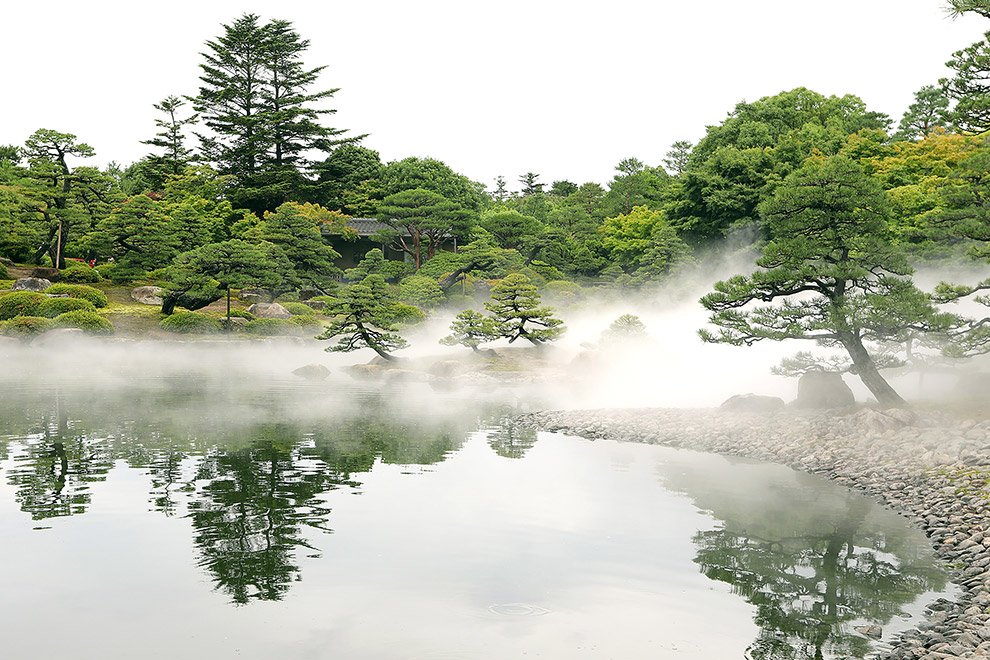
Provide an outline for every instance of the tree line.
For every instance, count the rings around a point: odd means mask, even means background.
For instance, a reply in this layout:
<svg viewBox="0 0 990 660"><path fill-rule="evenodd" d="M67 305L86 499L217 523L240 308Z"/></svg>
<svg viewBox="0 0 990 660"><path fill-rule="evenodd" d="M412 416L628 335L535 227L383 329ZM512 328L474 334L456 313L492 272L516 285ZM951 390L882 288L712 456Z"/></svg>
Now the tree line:
<svg viewBox="0 0 990 660"><path fill-rule="evenodd" d="M990 129L990 99L982 83L990 73L990 36L952 54L947 78L922 87L896 127L890 117L872 110L856 95L826 96L802 87L738 105L695 144L678 140L656 166L632 157L621 160L608 184L554 180L547 184L533 171L517 176L521 189L512 193L504 175L487 187L433 159L413 157L386 163L357 136L325 124L334 111L324 108L337 89L317 89L322 66L310 68L302 60L309 45L288 22L246 14L223 26L221 35L205 44L197 93L169 96L156 104L158 133L144 142L155 150L126 168L114 164L102 170L81 164L94 150L73 135L41 128L20 146L0 147L0 253L16 261L66 267L66 257L114 261L107 275L120 283L149 277L169 284L166 310L198 308L244 286L258 286L279 295L309 290L339 298L367 278L427 310L446 301L463 309L493 283L516 273L538 288L572 293L587 285L653 292L684 268L725 250L727 236L759 253L753 274L718 283L704 301L716 329L702 332L704 340L738 343L797 338L839 347L879 400L890 404L900 400L876 369L888 347L934 337L957 356L987 352L989 322L945 313L940 306L990 289L989 281L948 284L926 293L911 281L913 266L990 259L990 226L984 206L990 163L984 134ZM354 217L379 219L376 242L406 256L393 262L372 254L345 275L334 264L339 246L357 236L347 221ZM950 12L988 14L979 1L951 0ZM456 253L442 249L456 241Z"/></svg>

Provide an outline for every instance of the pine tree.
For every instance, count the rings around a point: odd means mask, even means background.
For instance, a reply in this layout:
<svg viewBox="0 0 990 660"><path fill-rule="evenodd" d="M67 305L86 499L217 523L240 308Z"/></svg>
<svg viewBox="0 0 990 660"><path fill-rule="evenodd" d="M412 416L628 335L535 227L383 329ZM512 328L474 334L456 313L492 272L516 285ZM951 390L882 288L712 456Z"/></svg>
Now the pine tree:
<svg viewBox="0 0 990 660"><path fill-rule="evenodd" d="M159 179L152 182L158 191L162 189L167 175L179 175L189 163L193 162L193 150L185 146L184 128L198 122L198 115L194 114L184 119L180 119L177 114L185 101L171 94L159 104L154 104L155 109L165 114L167 118L155 120L156 126L161 129L154 138L141 142L145 144L163 149L164 153L160 155L152 154L146 159Z"/></svg>
<svg viewBox="0 0 990 660"><path fill-rule="evenodd" d="M491 314L495 336L507 338L510 343L521 337L538 346L557 339L566 331L560 319L555 318L550 307L540 306L540 296L535 285L522 273L512 273L492 287L491 300L483 304Z"/></svg>

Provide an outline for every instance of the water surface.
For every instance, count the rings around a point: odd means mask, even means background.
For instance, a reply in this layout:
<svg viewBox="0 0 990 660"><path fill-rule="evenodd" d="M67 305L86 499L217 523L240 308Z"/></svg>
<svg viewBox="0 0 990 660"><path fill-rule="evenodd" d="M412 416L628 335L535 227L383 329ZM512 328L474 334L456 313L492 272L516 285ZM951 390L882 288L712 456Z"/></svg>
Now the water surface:
<svg viewBox="0 0 990 660"><path fill-rule="evenodd" d="M200 347L190 356L167 349L128 360L118 353L13 356L0 395L0 525L3 530L0 627L8 657L132 658L526 658L816 658L864 657L875 646L855 628L877 622L887 636L907 625L947 584L922 535L899 517L834 484L778 466L649 446L513 430L501 422L521 405L513 392L437 391L421 383L383 387L338 376L313 384L285 374L304 356L291 352L263 354Z"/></svg>

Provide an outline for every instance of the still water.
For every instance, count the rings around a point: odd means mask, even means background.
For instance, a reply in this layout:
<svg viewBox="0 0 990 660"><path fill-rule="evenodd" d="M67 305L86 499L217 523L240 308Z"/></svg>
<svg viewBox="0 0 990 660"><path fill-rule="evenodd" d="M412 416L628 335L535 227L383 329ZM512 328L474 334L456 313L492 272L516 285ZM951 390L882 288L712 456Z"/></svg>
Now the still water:
<svg viewBox="0 0 990 660"><path fill-rule="evenodd" d="M258 355L200 348L198 354L95 355L92 348L69 355L8 353L0 393L0 638L8 658L300 658L396 659L617 658L859 658L878 647L855 629L876 622L886 637L917 622L922 608L948 587L924 537L899 517L829 482L773 465L649 446L512 430L501 422L521 406L514 391L437 391L424 384L368 385L335 373L325 382L305 382L288 374L299 354Z"/></svg>

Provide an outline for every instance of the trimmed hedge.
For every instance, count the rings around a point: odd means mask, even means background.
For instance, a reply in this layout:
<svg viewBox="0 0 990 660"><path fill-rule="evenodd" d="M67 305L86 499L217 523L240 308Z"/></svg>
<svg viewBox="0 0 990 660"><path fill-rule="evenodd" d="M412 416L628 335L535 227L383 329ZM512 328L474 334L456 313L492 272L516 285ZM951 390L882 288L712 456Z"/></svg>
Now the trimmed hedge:
<svg viewBox="0 0 990 660"><path fill-rule="evenodd" d="M251 334L263 336L272 336L288 334L295 334L297 326L288 320L283 319L259 318L249 321L244 327L245 331Z"/></svg>
<svg viewBox="0 0 990 660"><path fill-rule="evenodd" d="M41 316L40 309L47 296L37 292L23 291L15 291L10 293L0 296L0 320L4 320L11 319L17 316Z"/></svg>
<svg viewBox="0 0 990 660"><path fill-rule="evenodd" d="M0 335L9 336L34 336L52 328L54 322L49 318L34 316L19 316L12 319L4 321L0 321Z"/></svg>
<svg viewBox="0 0 990 660"><path fill-rule="evenodd" d="M64 293L73 298L78 298L88 300L97 308L102 308L108 306L108 300L106 295L98 289L86 285L74 284L56 283L45 290L45 293L56 294Z"/></svg>
<svg viewBox="0 0 990 660"><path fill-rule="evenodd" d="M295 316L312 316L316 314L316 310L301 302L296 302L289 301L280 303L286 310Z"/></svg>
<svg viewBox="0 0 990 660"><path fill-rule="evenodd" d="M413 325L421 323L425 321L427 317L426 313L421 309L415 306L402 303L394 303L390 309L394 321L406 325Z"/></svg>
<svg viewBox="0 0 990 660"><path fill-rule="evenodd" d="M82 309L66 312L57 316L53 320L53 327L66 328L77 328L81 329L88 334L103 335L109 335L114 333L114 327L110 321L93 311L89 311Z"/></svg>
<svg viewBox="0 0 990 660"><path fill-rule="evenodd" d="M163 329L171 332L191 334L208 334L217 333L222 330L222 325L219 320L211 316L201 313L189 311L180 311L170 315L160 321L159 326Z"/></svg>
<svg viewBox="0 0 990 660"><path fill-rule="evenodd" d="M62 282L77 283L94 283L102 281L103 278L99 271L87 265L79 263L73 263L60 271L60 277Z"/></svg>
<svg viewBox="0 0 990 660"><path fill-rule="evenodd" d="M89 300L78 298L50 298L46 297L41 303L38 310L38 315L49 318L54 318L64 313L79 310L83 310L91 312L95 312L96 308Z"/></svg>
<svg viewBox="0 0 990 660"><path fill-rule="evenodd" d="M0 280L4 280L9 279L9 273L4 263L0 263Z"/></svg>

